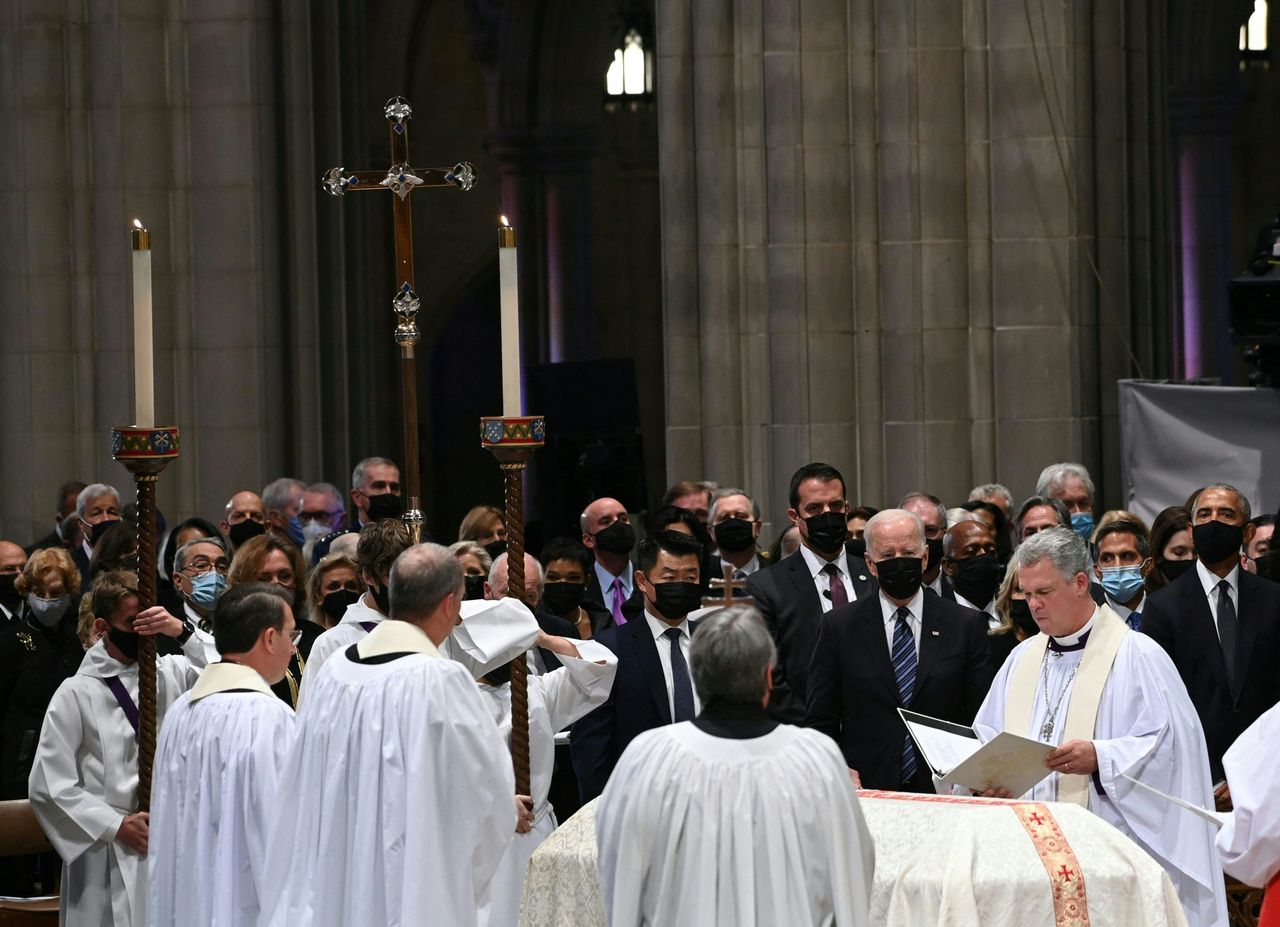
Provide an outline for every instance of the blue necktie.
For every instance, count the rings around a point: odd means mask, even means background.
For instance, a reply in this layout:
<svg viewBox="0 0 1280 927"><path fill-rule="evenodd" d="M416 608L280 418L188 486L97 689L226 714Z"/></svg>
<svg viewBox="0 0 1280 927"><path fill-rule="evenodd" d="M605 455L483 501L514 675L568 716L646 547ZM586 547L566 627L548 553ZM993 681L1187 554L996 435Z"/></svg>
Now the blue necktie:
<svg viewBox="0 0 1280 927"><path fill-rule="evenodd" d="M909 707L914 691L917 663L913 634L908 621L910 614L908 609L901 607L896 612L896 624L891 657L901 702L904 708ZM909 733L904 740L901 768L903 785L909 784L915 776L917 765L913 743Z"/></svg>
<svg viewBox="0 0 1280 927"><path fill-rule="evenodd" d="M1132 611L1127 620L1129 627L1134 631L1141 631L1141 612L1137 611Z"/></svg>
<svg viewBox="0 0 1280 927"><path fill-rule="evenodd" d="M693 720L695 716L693 690L686 662L680 647L681 631L677 628L670 628L663 633L669 639L674 710L673 721L678 722Z"/></svg>

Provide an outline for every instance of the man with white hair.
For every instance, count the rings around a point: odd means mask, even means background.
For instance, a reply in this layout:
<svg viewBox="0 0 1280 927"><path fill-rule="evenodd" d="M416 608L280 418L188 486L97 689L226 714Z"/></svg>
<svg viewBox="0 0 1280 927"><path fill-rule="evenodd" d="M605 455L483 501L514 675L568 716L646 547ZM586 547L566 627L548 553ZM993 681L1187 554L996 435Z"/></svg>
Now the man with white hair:
<svg viewBox="0 0 1280 927"><path fill-rule="evenodd" d="M545 581L541 565L532 555L526 552L524 558L525 602L534 615L541 630L549 636L576 638L576 630L570 622L539 608ZM499 600L509 596L508 565L508 554L504 552L493 560L484 588L484 600ZM561 662L557 654L549 649L534 647L527 652L530 673L541 674L560 668Z"/></svg>
<svg viewBox="0 0 1280 927"><path fill-rule="evenodd" d="M84 488L77 497L75 513L82 526L83 532L80 545L71 551L73 559L81 572L82 586L87 589L91 580L91 569L90 564L94 547L104 534L121 520L120 498L117 490L112 486L101 483L94 483Z"/></svg>
<svg viewBox="0 0 1280 927"><path fill-rule="evenodd" d="M1093 511L1095 488L1087 469L1079 463L1063 462L1046 466L1037 480L1036 495L1052 498L1061 501L1070 515L1070 527L1079 536L1087 541L1091 536L1095 522Z"/></svg>
<svg viewBox="0 0 1280 927"><path fill-rule="evenodd" d="M996 483L989 483L977 486L972 489L968 497L968 501L980 501L996 505L1004 512L1006 520L1011 519L1013 499L1010 490L1002 484Z"/></svg>
<svg viewBox="0 0 1280 927"><path fill-rule="evenodd" d="M1172 661L1156 641L1133 631L1109 607L1097 605L1090 596L1085 542L1069 530L1055 526L1025 540L1010 562L1041 633L1018 644L997 676L974 724L985 740L1004 730L1056 746L1044 763L1051 772L1024 797L1031 800L1072 802L1088 808L1138 843L1163 866L1171 878L1192 927L1227 924L1224 887L1211 824L1138 787L1129 777L1201 807L1212 807L1213 794L1206 743L1195 709Z"/></svg>
<svg viewBox="0 0 1280 927"><path fill-rule="evenodd" d="M867 925L874 864L874 848L838 749L820 733L776 722L766 714L777 650L759 613L749 606L735 606L707 615L693 637L688 663L703 707L696 719L657 728L637 736L623 753L597 808L598 868L605 910L612 925L697 923L701 925L774 924L838 924L849 927Z"/></svg>
<svg viewBox="0 0 1280 927"><path fill-rule="evenodd" d="M759 570L763 564L756 547L762 522L759 506L745 490L724 487L713 494L709 515L709 530L719 552L717 571L711 578L722 576L725 567L731 568L733 580L744 580Z"/></svg>
<svg viewBox="0 0 1280 927"><path fill-rule="evenodd" d="M931 773L919 756L898 713L899 707L964 725L970 724L993 678L986 622L981 613L923 591L922 578L928 559L923 524L915 514L901 509L886 509L866 523L867 565L879 583L878 592L823 615L810 669L805 724L826 733L838 743L848 764L867 788L933 792Z"/></svg>
<svg viewBox="0 0 1280 927"><path fill-rule="evenodd" d="M947 508L937 496L921 491L914 491L905 495L898 507L919 517L923 525L928 556L922 579L923 585L942 597L955 601L954 588L941 569L944 552L944 536L948 528Z"/></svg>

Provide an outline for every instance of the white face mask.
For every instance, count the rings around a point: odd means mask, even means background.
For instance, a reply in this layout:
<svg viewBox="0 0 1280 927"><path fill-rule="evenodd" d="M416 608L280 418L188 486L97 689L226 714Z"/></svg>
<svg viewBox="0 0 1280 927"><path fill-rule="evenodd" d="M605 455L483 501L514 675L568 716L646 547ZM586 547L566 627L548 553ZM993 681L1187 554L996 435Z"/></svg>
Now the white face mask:
<svg viewBox="0 0 1280 927"><path fill-rule="evenodd" d="M27 602L29 608L39 623L46 627L54 627L66 612L72 598L68 595L50 599L41 598L33 593L28 595Z"/></svg>
<svg viewBox="0 0 1280 927"><path fill-rule="evenodd" d="M329 524L324 521L310 520L303 522L302 530L304 538L308 542L314 542L330 534L333 530Z"/></svg>

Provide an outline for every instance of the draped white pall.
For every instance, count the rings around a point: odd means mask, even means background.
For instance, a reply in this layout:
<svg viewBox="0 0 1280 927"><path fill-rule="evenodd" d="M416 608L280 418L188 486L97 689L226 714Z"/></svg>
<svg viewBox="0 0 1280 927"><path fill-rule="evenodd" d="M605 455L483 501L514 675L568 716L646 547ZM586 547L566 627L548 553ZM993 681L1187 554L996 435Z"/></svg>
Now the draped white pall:
<svg viewBox="0 0 1280 927"><path fill-rule="evenodd" d="M232 663L214 663L207 668L191 691L181 696L167 714L157 742L149 836L147 922L154 927L214 927L218 925L257 925L266 864L267 824L281 803L292 804L293 798L278 791L279 772L292 741L294 713L252 668Z"/></svg>
<svg viewBox="0 0 1280 927"><path fill-rule="evenodd" d="M1268 710L1237 739L1224 755L1223 763L1233 804L1232 815L1217 835L1217 847L1225 870L1240 881L1252 886L1265 887L1280 873L1280 775L1277 771L1277 755L1280 751L1280 704Z"/></svg>

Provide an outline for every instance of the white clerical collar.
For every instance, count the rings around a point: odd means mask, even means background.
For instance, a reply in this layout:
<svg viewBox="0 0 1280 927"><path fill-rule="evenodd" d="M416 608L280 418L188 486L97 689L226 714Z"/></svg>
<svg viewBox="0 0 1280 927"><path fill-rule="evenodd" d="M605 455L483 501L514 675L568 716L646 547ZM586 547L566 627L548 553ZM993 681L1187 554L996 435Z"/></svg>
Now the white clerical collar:
<svg viewBox="0 0 1280 927"><path fill-rule="evenodd" d="M1227 581L1233 594L1239 590L1239 576L1240 568L1238 562L1225 577L1220 577L1206 568L1202 562L1196 559L1196 570L1206 597L1211 598L1217 594L1217 587L1223 580Z"/></svg>
<svg viewBox="0 0 1280 927"><path fill-rule="evenodd" d="M900 606L891 601L881 588L879 595L883 618L886 624L895 623L897 619L897 612ZM922 586L905 606L909 612L914 623L921 623L924 597L924 591Z"/></svg>
<svg viewBox="0 0 1280 927"><path fill-rule="evenodd" d="M1087 622L1077 631L1071 634L1052 638L1064 647L1071 647L1079 644L1083 637L1088 634L1101 612L1100 606L1095 605L1094 611Z"/></svg>
<svg viewBox="0 0 1280 927"><path fill-rule="evenodd" d="M393 620L379 621L377 626L357 644L357 651L360 657L364 659L394 653L420 653L435 658L441 658L439 651L421 628L407 621Z"/></svg>
<svg viewBox="0 0 1280 927"><path fill-rule="evenodd" d="M655 616L646 609L645 617L655 641L663 637L666 631L672 628L680 629L682 636L690 636L689 620L687 616L676 624L670 624Z"/></svg>
<svg viewBox="0 0 1280 927"><path fill-rule="evenodd" d="M224 661L210 664L204 669L191 691L189 702L194 703L210 695L231 690L249 690L273 697L274 695L263 677L253 668L242 664Z"/></svg>
<svg viewBox="0 0 1280 927"><path fill-rule="evenodd" d="M799 549L808 567L812 577L816 580L817 576L824 571L829 562L835 564L844 578L849 578L849 572L845 548L842 546L838 555L834 560L828 561L822 558L808 547L802 543Z"/></svg>

